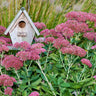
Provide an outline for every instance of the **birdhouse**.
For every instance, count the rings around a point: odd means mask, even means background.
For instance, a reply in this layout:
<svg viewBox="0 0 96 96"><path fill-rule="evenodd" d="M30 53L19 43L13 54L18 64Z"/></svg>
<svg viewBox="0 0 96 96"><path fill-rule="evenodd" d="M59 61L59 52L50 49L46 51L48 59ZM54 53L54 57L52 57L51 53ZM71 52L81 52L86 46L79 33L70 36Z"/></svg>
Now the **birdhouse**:
<svg viewBox="0 0 96 96"><path fill-rule="evenodd" d="M27 41L30 45L32 43L35 33L38 35L39 35L39 32L32 21L28 14L24 8L21 8L21 9L16 16L7 29L4 34L7 35L9 33L13 44L17 42L19 42L19 43L23 41Z"/></svg>

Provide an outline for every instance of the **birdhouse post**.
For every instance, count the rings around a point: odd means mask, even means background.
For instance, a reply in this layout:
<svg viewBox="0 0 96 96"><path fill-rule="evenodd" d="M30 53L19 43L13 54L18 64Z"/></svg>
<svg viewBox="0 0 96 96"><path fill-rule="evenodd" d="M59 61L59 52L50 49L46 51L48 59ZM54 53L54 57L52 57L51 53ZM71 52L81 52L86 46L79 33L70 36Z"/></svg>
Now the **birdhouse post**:
<svg viewBox="0 0 96 96"><path fill-rule="evenodd" d="M17 42L19 42L19 43L23 41L27 41L30 45L32 43L35 33L38 35L39 35L39 32L32 21L28 14L24 8L21 8L21 9L16 16L7 29L4 34L7 35L9 33L13 44Z"/></svg>

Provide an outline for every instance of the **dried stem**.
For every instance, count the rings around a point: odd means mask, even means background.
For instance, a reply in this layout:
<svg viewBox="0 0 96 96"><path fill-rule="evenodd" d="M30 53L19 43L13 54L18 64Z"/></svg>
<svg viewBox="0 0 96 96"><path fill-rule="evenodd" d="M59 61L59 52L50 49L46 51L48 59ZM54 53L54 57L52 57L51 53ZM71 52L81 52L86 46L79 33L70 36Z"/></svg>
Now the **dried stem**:
<svg viewBox="0 0 96 96"><path fill-rule="evenodd" d="M52 84L48 81L48 79L43 71L41 66L39 60L35 62L38 64L38 65L41 71L47 82L54 96L56 96L56 95L53 88Z"/></svg>

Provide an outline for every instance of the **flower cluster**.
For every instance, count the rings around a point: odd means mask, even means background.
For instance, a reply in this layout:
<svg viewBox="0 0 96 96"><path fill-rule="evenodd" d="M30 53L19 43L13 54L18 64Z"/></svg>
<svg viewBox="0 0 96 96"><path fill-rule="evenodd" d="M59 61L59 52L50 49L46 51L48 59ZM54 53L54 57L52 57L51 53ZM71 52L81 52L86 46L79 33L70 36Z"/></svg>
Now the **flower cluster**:
<svg viewBox="0 0 96 96"><path fill-rule="evenodd" d="M88 31L89 29L87 24L82 22L79 22L75 20L69 20L64 23L62 23L56 26L55 29L56 32L64 32L61 30L65 30L63 29L67 27L67 31L69 27L70 29L68 30L71 30L76 33L80 33L78 32L84 33ZM71 36L72 33L73 32L69 32ZM72 36L73 36L73 35L72 34Z"/></svg>
<svg viewBox="0 0 96 96"><path fill-rule="evenodd" d="M5 27L1 26L0 27L0 35L4 33L6 29Z"/></svg>
<svg viewBox="0 0 96 96"><path fill-rule="evenodd" d="M4 94L6 95L10 95L11 96L12 94L13 89L9 87L6 87L8 88L4 90Z"/></svg>
<svg viewBox="0 0 96 96"><path fill-rule="evenodd" d="M9 48L5 45L0 45L0 52L6 51L7 53L9 50Z"/></svg>
<svg viewBox="0 0 96 96"><path fill-rule="evenodd" d="M45 24L41 22L42 23L38 22L34 22L34 24L38 29L42 29L46 28L46 25Z"/></svg>
<svg viewBox="0 0 96 96"><path fill-rule="evenodd" d="M64 55L65 53L74 55L78 56L83 57L86 55L86 51L80 47L75 45L70 45L66 47L62 47L61 50L61 51Z"/></svg>
<svg viewBox="0 0 96 96"><path fill-rule="evenodd" d="M23 61L30 60L36 60L40 59L40 58L39 54L46 51L44 48L41 48L45 46L44 45L40 43L35 43L37 44L34 44L28 49L27 50L18 52L16 55L19 59Z"/></svg>
<svg viewBox="0 0 96 96"><path fill-rule="evenodd" d="M62 29L62 33L65 37L69 38L73 36L74 35L73 30L67 27L66 27Z"/></svg>
<svg viewBox="0 0 96 96"><path fill-rule="evenodd" d="M19 58L18 58L13 55L9 55L5 57L2 62L2 66L5 66L6 70L10 70L10 68L15 68L17 70L21 68L22 66L23 68L23 63L20 59L19 61Z"/></svg>
<svg viewBox="0 0 96 96"><path fill-rule="evenodd" d="M83 36L84 37L88 39L89 40L95 40L96 38L96 33L94 32L86 32L88 33L84 33Z"/></svg>
<svg viewBox="0 0 96 96"><path fill-rule="evenodd" d="M86 65L90 67L92 67L92 65L90 61L90 60L84 58L80 60L82 61L81 62Z"/></svg>
<svg viewBox="0 0 96 96"><path fill-rule="evenodd" d="M95 78L96 81L96 75L92 77Z"/></svg>
<svg viewBox="0 0 96 96"><path fill-rule="evenodd" d="M33 92L28 96L39 96L39 93L35 91Z"/></svg>
<svg viewBox="0 0 96 96"><path fill-rule="evenodd" d="M69 41L64 39L65 38L58 38L54 40L53 47L54 47L58 49L62 47L65 47L69 45Z"/></svg>
<svg viewBox="0 0 96 96"><path fill-rule="evenodd" d="M20 43L16 42L13 46L16 48L18 48L22 50L25 50L31 47L31 46L28 42L24 41Z"/></svg>
<svg viewBox="0 0 96 96"><path fill-rule="evenodd" d="M92 49L96 49L96 45L95 45L90 48Z"/></svg>
<svg viewBox="0 0 96 96"><path fill-rule="evenodd" d="M53 37L48 37L46 38L45 39L45 43L54 43L52 42L56 39Z"/></svg>
<svg viewBox="0 0 96 96"><path fill-rule="evenodd" d="M83 12L70 12L65 15L65 16L67 19L74 20L74 19L80 22L91 21L96 22L96 15L91 13Z"/></svg>
<svg viewBox="0 0 96 96"><path fill-rule="evenodd" d="M1 39L5 40L8 44L8 42L11 43L11 39L6 37L1 36L0 39Z"/></svg>
<svg viewBox="0 0 96 96"><path fill-rule="evenodd" d="M53 29L48 30L50 29L48 29L44 29L46 30L43 30L39 33L45 37L52 36L52 37L56 37L60 38L63 37L61 33L59 32L57 32Z"/></svg>
<svg viewBox="0 0 96 96"><path fill-rule="evenodd" d="M0 39L0 45L6 45L6 41L2 39Z"/></svg>
<svg viewBox="0 0 96 96"><path fill-rule="evenodd" d="M29 59L29 52L23 51L21 51L17 53L16 56L17 57L22 61L25 61Z"/></svg>
<svg viewBox="0 0 96 96"><path fill-rule="evenodd" d="M5 74L1 74L3 75L0 75L0 86L3 86L1 85L6 86L13 86L13 82L18 82L15 80L16 79Z"/></svg>

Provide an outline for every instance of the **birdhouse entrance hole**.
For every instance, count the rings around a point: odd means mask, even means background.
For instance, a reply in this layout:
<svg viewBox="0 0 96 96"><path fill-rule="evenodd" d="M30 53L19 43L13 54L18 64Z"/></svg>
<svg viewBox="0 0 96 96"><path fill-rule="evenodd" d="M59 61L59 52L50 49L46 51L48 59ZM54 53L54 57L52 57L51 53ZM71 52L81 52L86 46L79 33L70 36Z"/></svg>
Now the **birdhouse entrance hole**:
<svg viewBox="0 0 96 96"><path fill-rule="evenodd" d="M19 25L20 28L24 28L26 24L25 21L21 21L20 20Z"/></svg>

